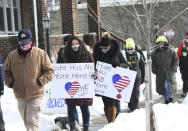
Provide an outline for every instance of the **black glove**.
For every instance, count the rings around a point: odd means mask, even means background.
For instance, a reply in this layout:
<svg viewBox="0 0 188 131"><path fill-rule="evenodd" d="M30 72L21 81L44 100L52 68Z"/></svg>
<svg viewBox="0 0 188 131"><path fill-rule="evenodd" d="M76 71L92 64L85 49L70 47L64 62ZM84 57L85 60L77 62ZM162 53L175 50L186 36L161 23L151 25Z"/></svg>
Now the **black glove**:
<svg viewBox="0 0 188 131"><path fill-rule="evenodd" d="M10 88L12 88L14 84L14 81L12 81L9 85Z"/></svg>
<svg viewBox="0 0 188 131"><path fill-rule="evenodd" d="M39 79L36 80L38 85L41 87L42 85Z"/></svg>
<svg viewBox="0 0 188 131"><path fill-rule="evenodd" d="M144 78L141 78L141 84L145 83L144 82Z"/></svg>
<svg viewBox="0 0 188 131"><path fill-rule="evenodd" d="M118 67L119 65L119 64L117 60L118 59L113 59L112 61L112 65L115 69L117 65Z"/></svg>

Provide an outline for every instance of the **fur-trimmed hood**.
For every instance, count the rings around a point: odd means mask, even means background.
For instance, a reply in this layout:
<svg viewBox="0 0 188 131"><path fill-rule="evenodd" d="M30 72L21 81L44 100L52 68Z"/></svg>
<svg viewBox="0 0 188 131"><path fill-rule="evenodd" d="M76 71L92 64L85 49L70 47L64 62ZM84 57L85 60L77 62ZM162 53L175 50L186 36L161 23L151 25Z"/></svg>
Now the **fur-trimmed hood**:
<svg viewBox="0 0 188 131"><path fill-rule="evenodd" d="M110 39L111 43L111 47L109 51L105 54L100 50L102 49L99 48L101 44L101 41L95 44L93 51L94 53L93 52L94 58L95 59L93 60L98 61L96 60L101 61L101 59L107 58L112 59L116 57L118 56L116 55L118 55L120 51L120 47L119 43L115 40L114 39Z"/></svg>

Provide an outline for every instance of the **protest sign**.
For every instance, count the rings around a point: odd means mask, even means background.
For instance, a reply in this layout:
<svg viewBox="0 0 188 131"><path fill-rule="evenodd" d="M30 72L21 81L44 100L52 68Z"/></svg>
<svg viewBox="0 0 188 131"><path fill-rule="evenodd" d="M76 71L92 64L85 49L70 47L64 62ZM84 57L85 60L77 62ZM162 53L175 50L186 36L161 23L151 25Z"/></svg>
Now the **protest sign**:
<svg viewBox="0 0 188 131"><path fill-rule="evenodd" d="M45 86L45 90L46 92L43 103L43 113L61 113L66 112L66 107L65 98L72 98L70 99L79 98L93 98L94 94L95 94L94 89L95 88L94 83L94 78L93 80L92 76L94 73L94 63L68 63L64 64L53 64L53 67L55 71L54 73L53 80Z"/></svg>
<svg viewBox="0 0 188 131"><path fill-rule="evenodd" d="M112 98L124 101L125 102L129 102L134 84L136 76L136 72L131 70L119 67L114 68L109 64L101 62L98 61L96 66L97 72L97 80L95 80L96 87L95 92L96 94L109 97Z"/></svg>

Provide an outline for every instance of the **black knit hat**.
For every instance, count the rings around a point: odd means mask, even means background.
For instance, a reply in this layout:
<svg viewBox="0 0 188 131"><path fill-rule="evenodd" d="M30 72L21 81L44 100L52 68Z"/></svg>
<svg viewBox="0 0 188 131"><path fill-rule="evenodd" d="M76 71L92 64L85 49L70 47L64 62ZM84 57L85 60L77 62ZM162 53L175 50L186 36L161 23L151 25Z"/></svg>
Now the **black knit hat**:
<svg viewBox="0 0 188 131"><path fill-rule="evenodd" d="M66 43L72 35L71 34L67 34L64 38L63 41L65 45L65 41Z"/></svg>
<svg viewBox="0 0 188 131"><path fill-rule="evenodd" d="M101 46L109 46L111 42L110 38L102 37L100 43Z"/></svg>

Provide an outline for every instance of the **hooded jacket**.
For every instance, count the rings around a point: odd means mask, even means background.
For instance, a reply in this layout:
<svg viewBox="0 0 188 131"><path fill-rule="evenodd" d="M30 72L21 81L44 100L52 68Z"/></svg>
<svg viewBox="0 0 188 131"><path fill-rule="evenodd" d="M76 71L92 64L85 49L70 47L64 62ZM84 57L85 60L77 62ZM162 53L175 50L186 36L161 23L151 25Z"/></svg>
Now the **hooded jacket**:
<svg viewBox="0 0 188 131"><path fill-rule="evenodd" d="M128 66L128 64L120 50L120 48L119 44L116 40L112 39L110 41L111 47L109 51L105 54L103 53L99 47L101 46L101 43L99 42L95 44L93 51L94 62L96 63L98 61L104 62L110 64L112 64L114 66L119 66L125 68L129 67Z"/></svg>
<svg viewBox="0 0 188 131"><path fill-rule="evenodd" d="M51 62L48 56L45 51L40 49L36 47L32 47L32 50L24 57L23 55L19 55L17 50L12 51L7 57L5 63L5 83L9 88L13 88L16 98L27 99L44 96L44 85L50 81L51 81L53 76L54 70L52 66ZM37 81L41 81L39 85Z"/></svg>
<svg viewBox="0 0 188 131"><path fill-rule="evenodd" d="M176 53L173 47L169 45L170 46L168 46L164 48L156 49L151 53L152 65L152 71L155 75L156 73L156 90L160 95L164 95L166 94L165 87L165 81L166 79L169 83L171 90L171 92L175 92L177 88L177 85L175 73L177 72L177 68L179 64L178 58Z"/></svg>

